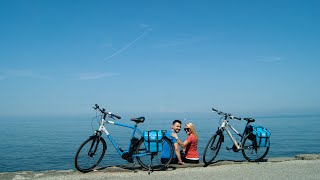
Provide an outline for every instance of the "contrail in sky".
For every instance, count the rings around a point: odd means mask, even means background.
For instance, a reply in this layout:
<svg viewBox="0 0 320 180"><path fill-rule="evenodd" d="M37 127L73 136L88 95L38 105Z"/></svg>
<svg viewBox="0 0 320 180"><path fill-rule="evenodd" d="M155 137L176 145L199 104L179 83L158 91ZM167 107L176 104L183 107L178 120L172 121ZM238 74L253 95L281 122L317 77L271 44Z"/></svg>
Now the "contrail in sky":
<svg viewBox="0 0 320 180"><path fill-rule="evenodd" d="M128 43L120 49L111 55L105 58L104 57L104 61L106 61L117 55L121 53L127 49L135 43L146 35L149 30L150 30L152 29L148 29L146 30L138 37L131 42Z"/></svg>

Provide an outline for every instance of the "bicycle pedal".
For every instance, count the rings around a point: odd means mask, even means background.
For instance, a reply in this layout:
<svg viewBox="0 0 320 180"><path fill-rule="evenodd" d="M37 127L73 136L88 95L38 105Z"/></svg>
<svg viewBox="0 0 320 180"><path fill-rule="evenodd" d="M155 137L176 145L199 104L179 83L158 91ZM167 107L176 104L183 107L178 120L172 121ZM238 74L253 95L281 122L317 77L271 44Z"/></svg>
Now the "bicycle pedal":
<svg viewBox="0 0 320 180"><path fill-rule="evenodd" d="M226 148L228 151L234 149L232 148L226 147Z"/></svg>

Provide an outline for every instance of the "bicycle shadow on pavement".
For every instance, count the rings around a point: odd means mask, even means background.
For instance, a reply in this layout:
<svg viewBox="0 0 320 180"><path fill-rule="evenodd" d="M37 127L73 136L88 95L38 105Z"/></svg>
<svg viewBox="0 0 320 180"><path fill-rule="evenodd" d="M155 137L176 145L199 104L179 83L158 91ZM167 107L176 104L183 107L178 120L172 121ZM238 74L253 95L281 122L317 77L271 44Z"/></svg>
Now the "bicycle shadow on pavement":
<svg viewBox="0 0 320 180"><path fill-rule="evenodd" d="M138 164L122 164L124 165L107 166L96 168L95 167L95 171L99 171L114 172L133 172L135 173L139 171L144 171L148 172L149 170L142 167ZM193 164L189 163L185 163L184 165L173 164L169 164L169 166L161 170L150 170L151 172L162 171L171 171L175 170L179 168L197 167L203 167L204 163Z"/></svg>
<svg viewBox="0 0 320 180"><path fill-rule="evenodd" d="M266 162L269 160L267 159L262 159L264 160L256 161L250 161L250 162L246 160L218 160L211 163L206 164L204 163L193 164L191 163L185 163L184 165L172 164L171 164L166 168L159 171L165 171L169 170L170 171L175 170L179 168L183 168L202 167L206 167L211 165L216 166L224 165L237 164L254 162L257 163L262 162ZM98 171L115 172L133 172L135 173L139 171L144 171L148 172L149 170L142 167L138 164L121 164L123 165L108 166L100 167L95 169L94 171Z"/></svg>
<svg viewBox="0 0 320 180"><path fill-rule="evenodd" d="M134 171L143 170L143 168L139 165L127 164L123 164L125 165L121 165L107 166L99 167L94 170L100 171L117 172L125 171L123 172Z"/></svg>
<svg viewBox="0 0 320 180"><path fill-rule="evenodd" d="M253 162L257 163L262 162L266 162L269 160L267 159L261 159L263 160L255 161L239 160L220 160L214 161L210 163L205 163L203 167L206 167L210 165L218 165L216 166L220 165L235 164L239 164L249 162L247 163Z"/></svg>
<svg viewBox="0 0 320 180"><path fill-rule="evenodd" d="M138 164L122 164L124 165L107 166L96 168L95 171L99 171L116 172L133 172L135 173L139 171L144 171L148 172L149 170L144 168ZM156 171L165 171L169 169L177 169L174 167L169 166L161 170L150 170L151 172Z"/></svg>

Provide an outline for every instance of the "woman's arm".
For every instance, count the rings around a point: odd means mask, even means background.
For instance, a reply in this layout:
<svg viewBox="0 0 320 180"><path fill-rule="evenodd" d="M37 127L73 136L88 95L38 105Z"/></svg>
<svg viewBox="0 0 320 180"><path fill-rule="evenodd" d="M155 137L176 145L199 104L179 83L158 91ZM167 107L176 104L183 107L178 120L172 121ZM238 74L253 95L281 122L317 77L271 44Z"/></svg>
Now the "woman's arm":
<svg viewBox="0 0 320 180"><path fill-rule="evenodd" d="M188 142L190 141L186 140L183 142L179 139L176 133L172 133L171 136L174 137L179 145L184 148L190 143Z"/></svg>
<svg viewBox="0 0 320 180"><path fill-rule="evenodd" d="M183 143L180 139L176 139L178 144L182 147L185 148L186 148L186 147L189 143L186 139Z"/></svg>

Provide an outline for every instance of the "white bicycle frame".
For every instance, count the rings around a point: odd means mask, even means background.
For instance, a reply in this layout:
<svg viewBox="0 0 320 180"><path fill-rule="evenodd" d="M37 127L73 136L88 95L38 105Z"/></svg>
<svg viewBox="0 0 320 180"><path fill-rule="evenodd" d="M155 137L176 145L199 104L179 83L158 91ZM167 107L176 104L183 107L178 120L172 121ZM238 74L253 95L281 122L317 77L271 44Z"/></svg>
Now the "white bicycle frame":
<svg viewBox="0 0 320 180"><path fill-rule="evenodd" d="M234 137L229 129L230 128L238 135L242 138L244 137L234 128L234 127L229 124L229 118L224 120L223 121L219 129L220 129L223 134L223 131L226 131L228 135L232 141L234 145L235 145L238 150L242 148L241 142L237 142L236 138Z"/></svg>

